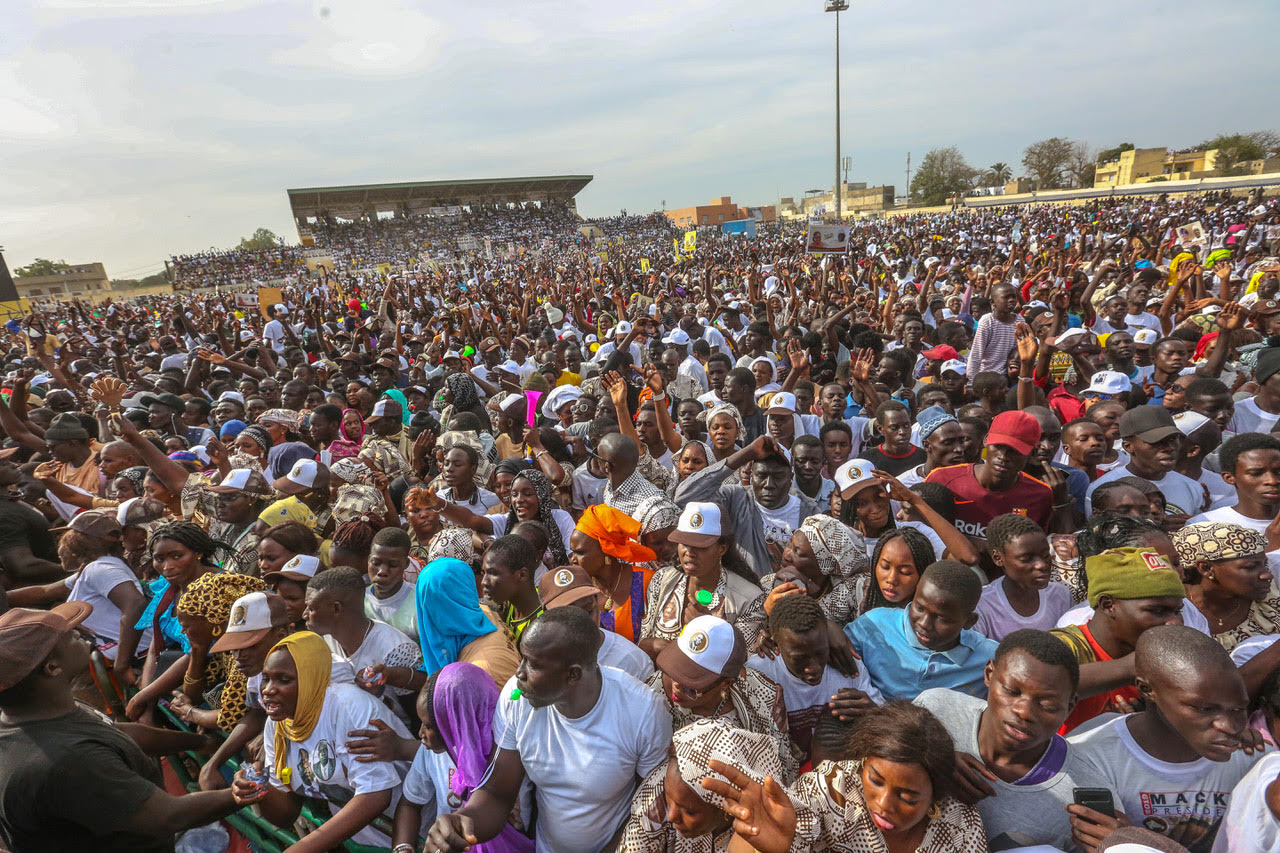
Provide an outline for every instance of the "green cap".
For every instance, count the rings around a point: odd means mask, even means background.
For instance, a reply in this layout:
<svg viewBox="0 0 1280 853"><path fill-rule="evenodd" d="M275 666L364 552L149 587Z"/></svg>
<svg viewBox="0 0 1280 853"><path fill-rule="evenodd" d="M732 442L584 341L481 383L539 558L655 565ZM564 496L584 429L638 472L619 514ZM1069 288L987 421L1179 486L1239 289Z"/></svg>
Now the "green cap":
<svg viewBox="0 0 1280 853"><path fill-rule="evenodd" d="M1126 600L1166 597L1185 598L1185 590L1181 578L1166 558L1158 552L1149 548L1127 547L1112 549L1086 559L1085 567L1088 578L1088 598L1090 606L1096 608L1100 596L1109 595L1117 599Z"/></svg>

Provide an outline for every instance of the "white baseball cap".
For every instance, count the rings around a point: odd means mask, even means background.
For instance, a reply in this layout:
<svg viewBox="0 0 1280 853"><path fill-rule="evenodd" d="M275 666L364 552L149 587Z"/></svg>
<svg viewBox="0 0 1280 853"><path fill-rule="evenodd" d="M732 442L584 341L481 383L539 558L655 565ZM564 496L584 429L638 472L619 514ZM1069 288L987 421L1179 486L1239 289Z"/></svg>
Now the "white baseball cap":
<svg viewBox="0 0 1280 853"><path fill-rule="evenodd" d="M504 411L511 408L525 400L523 395L512 393L503 398L499 404L499 408Z"/></svg>
<svg viewBox="0 0 1280 853"><path fill-rule="evenodd" d="M621 335L625 335L630 334L632 330L632 326L630 322L624 320L620 322L614 327L613 332L614 336Z"/></svg>
<svg viewBox="0 0 1280 853"><path fill-rule="evenodd" d="M243 408L245 405L245 398L240 392L228 390L223 392L218 398L216 402L220 403L229 401L237 403Z"/></svg>
<svg viewBox="0 0 1280 853"><path fill-rule="evenodd" d="M283 599L277 595L261 591L256 591L237 598L231 608L225 632L210 648L211 652L232 651L247 648L262 640L272 628L288 625L287 608Z"/></svg>
<svg viewBox="0 0 1280 853"><path fill-rule="evenodd" d="M733 679L739 674L747 659L746 643L738 629L723 619L709 614L696 617L685 625L675 643L669 643L657 657L656 662L658 668L677 683L698 690L706 690L722 679Z"/></svg>
<svg viewBox="0 0 1280 853"><path fill-rule="evenodd" d="M765 413L771 415L796 414L796 398L794 394L790 392L777 392L772 395L769 405Z"/></svg>
<svg viewBox="0 0 1280 853"><path fill-rule="evenodd" d="M455 350L451 349L446 351L440 360L457 359L461 360L461 355Z"/></svg>
<svg viewBox="0 0 1280 853"><path fill-rule="evenodd" d="M1158 335L1153 329L1143 328L1133 332L1133 340L1136 345L1150 345L1155 343L1158 339Z"/></svg>
<svg viewBox="0 0 1280 853"><path fill-rule="evenodd" d="M302 459L297 461L286 475L273 482L273 488L285 495L297 495L310 490L327 487L329 480L329 472L327 467L315 460Z"/></svg>
<svg viewBox="0 0 1280 853"><path fill-rule="evenodd" d="M1056 337L1054 345L1059 348L1078 337L1081 337L1090 334L1089 331L1081 327L1073 327L1066 330Z"/></svg>
<svg viewBox="0 0 1280 853"><path fill-rule="evenodd" d="M858 491L870 484L876 484L886 488L872 473L874 466L870 461L864 459L856 458L847 461L836 470L834 478L843 499L851 498Z"/></svg>
<svg viewBox="0 0 1280 853"><path fill-rule="evenodd" d="M375 405L372 411L369 419L389 416L391 404L399 405L397 401L387 397L382 397L376 401Z"/></svg>
<svg viewBox="0 0 1280 853"><path fill-rule="evenodd" d="M662 339L664 343L679 346L688 345L690 342L690 336L681 328L676 328L668 335Z"/></svg>
<svg viewBox="0 0 1280 853"><path fill-rule="evenodd" d="M676 530L669 535L669 541L699 547L708 547L717 543L721 537L723 529L720 507L714 503L693 501L687 504L681 513Z"/></svg>
<svg viewBox="0 0 1280 853"><path fill-rule="evenodd" d="M1184 436L1188 436L1196 430L1208 423L1210 419L1203 414L1190 410L1186 410L1173 416L1174 424Z"/></svg>
<svg viewBox="0 0 1280 853"><path fill-rule="evenodd" d="M280 569L274 572L270 572L263 576L264 580L275 577L284 577L292 580L305 582L314 576L320 569L320 562L318 558L312 555L298 554L285 563Z"/></svg>
<svg viewBox="0 0 1280 853"><path fill-rule="evenodd" d="M939 375L948 372L953 372L961 376L967 376L967 367L966 363L958 359L951 359L944 362L941 366L939 371Z"/></svg>
<svg viewBox="0 0 1280 853"><path fill-rule="evenodd" d="M1107 395L1112 396L1127 392L1131 389L1132 384L1128 376L1117 371L1102 370L1093 374L1089 386L1081 392L1082 396L1089 394Z"/></svg>

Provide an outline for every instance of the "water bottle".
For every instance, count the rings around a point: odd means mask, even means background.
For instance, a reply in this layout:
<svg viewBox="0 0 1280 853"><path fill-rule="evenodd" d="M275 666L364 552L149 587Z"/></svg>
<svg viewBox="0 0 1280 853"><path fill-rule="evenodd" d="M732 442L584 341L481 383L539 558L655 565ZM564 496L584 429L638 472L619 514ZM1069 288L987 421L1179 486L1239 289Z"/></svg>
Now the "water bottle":
<svg viewBox="0 0 1280 853"><path fill-rule="evenodd" d="M221 824L216 822L207 825L193 828L181 835L175 846L176 853L225 853L229 844L229 835Z"/></svg>

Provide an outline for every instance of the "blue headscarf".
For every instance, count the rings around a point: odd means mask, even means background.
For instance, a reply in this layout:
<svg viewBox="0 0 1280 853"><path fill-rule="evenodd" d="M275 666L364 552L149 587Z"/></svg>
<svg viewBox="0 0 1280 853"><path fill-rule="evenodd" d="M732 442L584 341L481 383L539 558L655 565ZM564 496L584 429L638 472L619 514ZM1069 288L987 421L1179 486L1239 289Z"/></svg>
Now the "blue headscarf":
<svg viewBox="0 0 1280 853"><path fill-rule="evenodd" d="M283 477L290 472L296 463L303 460L312 460L316 458L316 451L307 444L300 442L284 442L269 449L267 458L268 462L268 476L274 480Z"/></svg>
<svg viewBox="0 0 1280 853"><path fill-rule="evenodd" d="M234 439L247 425L243 420L235 419L231 419L224 423L220 429L219 436L222 439Z"/></svg>
<svg viewBox="0 0 1280 853"><path fill-rule="evenodd" d="M463 647L497 629L480 608L474 572L469 564L454 558L438 558L426 564L416 581L416 607L419 638L423 660L421 671L434 673L457 661Z"/></svg>

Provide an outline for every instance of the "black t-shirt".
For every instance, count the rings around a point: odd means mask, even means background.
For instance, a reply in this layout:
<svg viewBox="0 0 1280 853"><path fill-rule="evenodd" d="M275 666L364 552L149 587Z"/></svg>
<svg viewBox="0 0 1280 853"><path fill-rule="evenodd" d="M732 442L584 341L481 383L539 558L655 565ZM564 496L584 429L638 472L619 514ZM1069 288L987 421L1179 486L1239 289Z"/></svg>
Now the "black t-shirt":
<svg viewBox="0 0 1280 853"><path fill-rule="evenodd" d="M912 444L909 454L902 456L890 456L883 452L881 447L865 448L860 456L873 464L874 468L896 476L926 461L926 454L924 450Z"/></svg>
<svg viewBox="0 0 1280 853"><path fill-rule="evenodd" d="M24 502L0 498L0 554L14 547L29 547L34 556L57 562L57 556L52 537L49 533L49 523L40 512Z"/></svg>
<svg viewBox="0 0 1280 853"><path fill-rule="evenodd" d="M94 712L80 708L64 716L12 726L0 724L0 838L13 853L42 850L51 853L173 853L174 838L140 835L122 830L162 782L157 766L131 739Z"/></svg>
<svg viewBox="0 0 1280 853"><path fill-rule="evenodd" d="M766 417L763 411L758 410L753 415L742 417L743 425L746 431L746 438L740 442L744 447L759 436L767 433L767 426Z"/></svg>

